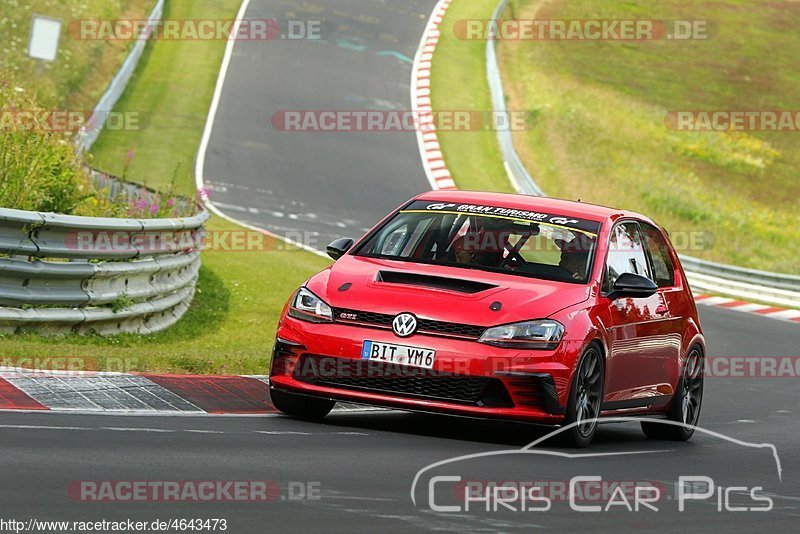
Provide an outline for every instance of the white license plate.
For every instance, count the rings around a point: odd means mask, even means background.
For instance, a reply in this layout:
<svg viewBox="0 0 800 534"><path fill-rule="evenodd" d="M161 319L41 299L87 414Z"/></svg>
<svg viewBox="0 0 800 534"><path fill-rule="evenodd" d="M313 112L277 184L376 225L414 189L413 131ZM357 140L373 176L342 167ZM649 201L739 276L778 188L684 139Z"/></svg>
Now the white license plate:
<svg viewBox="0 0 800 534"><path fill-rule="evenodd" d="M362 359L367 360L372 360L431 369L433 366L435 355L435 350L409 346L376 342L367 340L362 347Z"/></svg>

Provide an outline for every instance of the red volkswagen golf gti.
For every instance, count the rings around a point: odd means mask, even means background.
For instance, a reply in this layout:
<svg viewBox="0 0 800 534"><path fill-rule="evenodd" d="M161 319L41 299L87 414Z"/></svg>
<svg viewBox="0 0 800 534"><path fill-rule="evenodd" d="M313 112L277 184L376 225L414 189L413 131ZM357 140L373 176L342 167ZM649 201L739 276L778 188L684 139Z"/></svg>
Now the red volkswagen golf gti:
<svg viewBox="0 0 800 534"><path fill-rule="evenodd" d="M705 345L694 302L676 253L665 232L643 215L584 203L517 195L471 192L427 192L402 205L357 242L341 238L327 247L336 263L307 280L290 298L279 322L269 379L273 404L282 412L307 419L324 417L338 400L419 411L567 426L563 434L576 446L587 446L595 434L598 417L632 415L665 418L668 423L642 422L643 431L650 437L685 440L693 434L702 401Z"/></svg>

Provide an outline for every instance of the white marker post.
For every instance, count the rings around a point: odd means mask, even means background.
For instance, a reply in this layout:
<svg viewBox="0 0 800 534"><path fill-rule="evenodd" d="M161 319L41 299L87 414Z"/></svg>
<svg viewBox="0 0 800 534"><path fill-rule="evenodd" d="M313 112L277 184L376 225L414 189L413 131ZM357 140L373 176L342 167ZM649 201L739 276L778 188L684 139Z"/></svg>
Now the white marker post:
<svg viewBox="0 0 800 534"><path fill-rule="evenodd" d="M28 52L29 56L39 60L39 75L42 71L42 61L54 61L57 56L60 36L62 24L61 20L38 15L34 15L32 18Z"/></svg>

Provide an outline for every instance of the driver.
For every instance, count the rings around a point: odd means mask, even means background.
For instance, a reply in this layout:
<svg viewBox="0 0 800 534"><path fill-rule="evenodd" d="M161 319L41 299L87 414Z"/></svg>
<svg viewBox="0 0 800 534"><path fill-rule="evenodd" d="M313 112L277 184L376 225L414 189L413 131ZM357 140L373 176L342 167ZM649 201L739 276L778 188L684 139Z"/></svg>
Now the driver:
<svg viewBox="0 0 800 534"><path fill-rule="evenodd" d="M457 263L466 264L472 264L490 267L496 267L500 265L503 260L503 239L507 239L507 236L502 234L496 235L483 230L478 232L469 232L455 239L451 245L450 249L454 258Z"/></svg>
<svg viewBox="0 0 800 534"><path fill-rule="evenodd" d="M554 240L556 246L560 249L561 253L560 261L558 266L568 272L573 279L583 279L587 273L589 256L594 241L591 237L585 236L578 236L569 241L558 239Z"/></svg>
<svg viewBox="0 0 800 534"><path fill-rule="evenodd" d="M455 239L452 243L450 249L456 263L465 264L473 264L473 250L474 246L471 246L470 243L474 243L474 239L472 239L466 234Z"/></svg>

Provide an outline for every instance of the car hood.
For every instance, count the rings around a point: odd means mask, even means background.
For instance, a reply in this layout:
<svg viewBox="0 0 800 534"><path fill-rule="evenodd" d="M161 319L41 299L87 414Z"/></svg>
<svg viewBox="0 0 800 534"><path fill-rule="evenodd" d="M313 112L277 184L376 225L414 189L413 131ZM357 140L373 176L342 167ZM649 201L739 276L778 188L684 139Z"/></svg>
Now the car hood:
<svg viewBox="0 0 800 534"><path fill-rule="evenodd" d="M313 277L305 285L334 308L389 314L409 312L421 318L481 326L489 326L546 317L566 307L585 301L590 296L590 286L482 271L473 269L422 264L345 255L329 268Z"/></svg>

